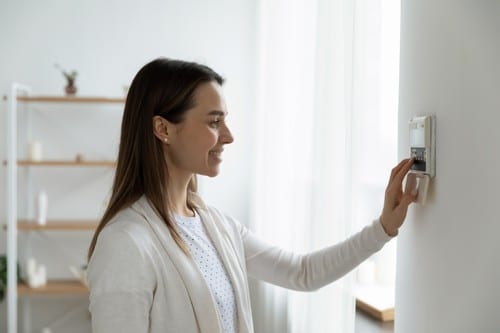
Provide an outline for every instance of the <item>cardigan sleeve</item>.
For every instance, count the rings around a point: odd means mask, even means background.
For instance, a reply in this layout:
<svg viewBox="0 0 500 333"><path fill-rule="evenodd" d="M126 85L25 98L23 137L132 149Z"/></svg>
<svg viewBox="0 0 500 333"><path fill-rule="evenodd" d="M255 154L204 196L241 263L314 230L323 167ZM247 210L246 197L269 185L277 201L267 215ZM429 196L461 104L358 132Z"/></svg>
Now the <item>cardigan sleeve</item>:
<svg viewBox="0 0 500 333"><path fill-rule="evenodd" d="M90 302L89 309L91 314L92 328L92 333L107 333L111 332L130 333L145 333L149 331L149 314L153 298L153 294L155 287L155 279L150 259L139 245L141 241L134 238L130 231L118 229L111 225L103 229L98 239L94 252L88 265L87 276L90 292Z"/></svg>
<svg viewBox="0 0 500 333"><path fill-rule="evenodd" d="M263 241L242 225L240 231L244 246L248 276L290 289L302 291L311 291L322 287L342 277L384 246L392 238L386 234L379 220L375 221L341 243L307 254L296 254L271 245Z"/></svg>

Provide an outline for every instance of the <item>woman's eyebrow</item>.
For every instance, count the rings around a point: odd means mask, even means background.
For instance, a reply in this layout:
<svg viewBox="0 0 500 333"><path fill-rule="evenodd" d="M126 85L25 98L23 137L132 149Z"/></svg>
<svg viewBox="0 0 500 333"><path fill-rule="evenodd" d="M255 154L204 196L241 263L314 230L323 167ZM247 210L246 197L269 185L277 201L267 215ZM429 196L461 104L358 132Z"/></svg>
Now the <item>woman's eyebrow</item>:
<svg viewBox="0 0 500 333"><path fill-rule="evenodd" d="M227 116L227 114L229 113L218 110L212 110L214 111L210 111L207 115L208 116L212 116L216 115L221 116Z"/></svg>

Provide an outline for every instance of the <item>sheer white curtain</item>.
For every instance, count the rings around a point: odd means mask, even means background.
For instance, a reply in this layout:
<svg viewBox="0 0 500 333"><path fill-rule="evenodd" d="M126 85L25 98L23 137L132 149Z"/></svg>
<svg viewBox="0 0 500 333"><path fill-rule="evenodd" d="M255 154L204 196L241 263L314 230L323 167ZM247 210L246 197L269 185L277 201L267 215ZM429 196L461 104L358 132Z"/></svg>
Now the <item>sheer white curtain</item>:
<svg viewBox="0 0 500 333"><path fill-rule="evenodd" d="M380 213L384 189L390 169L396 158L397 93L399 30L399 1L357 0L263 0L259 2L258 85L255 131L255 152L251 228L262 237L280 246L299 252L309 251L341 241L361 226L367 224ZM354 323L354 300L352 292L352 279L350 275L314 293L302 293L289 291L262 283L252 284L255 329L257 333L304 332L352 332Z"/></svg>

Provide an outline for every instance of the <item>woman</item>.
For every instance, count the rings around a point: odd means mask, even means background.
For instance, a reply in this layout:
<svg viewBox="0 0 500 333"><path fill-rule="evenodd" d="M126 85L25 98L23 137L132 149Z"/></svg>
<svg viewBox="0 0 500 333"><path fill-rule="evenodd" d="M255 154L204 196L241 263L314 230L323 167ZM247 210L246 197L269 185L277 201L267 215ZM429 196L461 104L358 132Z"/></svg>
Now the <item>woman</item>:
<svg viewBox="0 0 500 333"><path fill-rule="evenodd" d="M404 220L408 206L416 198L408 193L402 193L402 181L414 161L406 159L393 169L387 189L383 212L380 218L344 242L306 255L293 254L262 242L244 226L215 208L206 206L196 193L196 173L213 177L218 174L224 146L233 142L233 137L225 122L227 109L221 89L224 80L207 66L177 60L157 59L145 65L138 73L131 84L124 111L117 168L110 202L96 231L89 250L88 277L93 333L126 332L238 333L253 332L247 277L252 277L295 290L315 290L341 277L379 249L397 233Z"/></svg>

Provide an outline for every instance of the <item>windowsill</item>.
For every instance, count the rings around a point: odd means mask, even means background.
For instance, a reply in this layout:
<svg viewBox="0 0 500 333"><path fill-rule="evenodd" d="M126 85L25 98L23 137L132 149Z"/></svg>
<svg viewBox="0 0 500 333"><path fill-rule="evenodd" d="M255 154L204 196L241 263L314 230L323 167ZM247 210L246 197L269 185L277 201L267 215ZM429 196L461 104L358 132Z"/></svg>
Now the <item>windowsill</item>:
<svg viewBox="0 0 500 333"><path fill-rule="evenodd" d="M357 309L363 311L374 318L383 322L392 321L394 320L395 287L391 285L387 286L383 286L374 284L356 284L355 289L356 305Z"/></svg>

